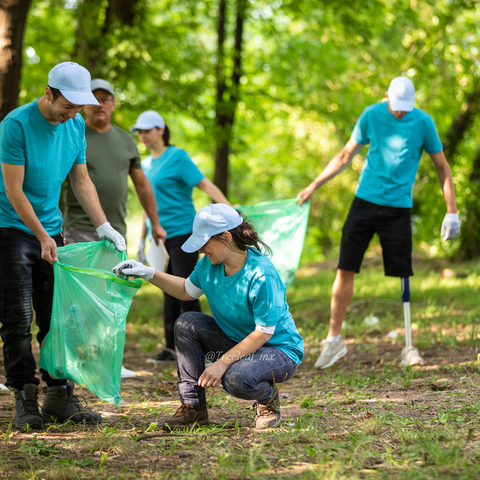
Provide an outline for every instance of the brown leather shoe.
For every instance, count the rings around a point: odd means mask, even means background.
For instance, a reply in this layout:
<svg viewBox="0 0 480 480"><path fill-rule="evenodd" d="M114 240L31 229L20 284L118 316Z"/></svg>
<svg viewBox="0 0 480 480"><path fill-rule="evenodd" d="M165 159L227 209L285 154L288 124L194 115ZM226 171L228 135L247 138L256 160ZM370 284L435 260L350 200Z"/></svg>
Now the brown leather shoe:
<svg viewBox="0 0 480 480"><path fill-rule="evenodd" d="M187 429L203 425L207 425L210 423L208 417L208 411L206 405L195 406L184 404L182 404L178 409L172 418L169 419L162 425L162 429L166 430L183 429Z"/></svg>
<svg viewBox="0 0 480 480"><path fill-rule="evenodd" d="M256 428L262 429L265 428L274 428L278 426L281 422L281 418L280 403L279 394L277 389L275 386L275 391L273 395L266 405L264 405L257 403L254 404L256 408L255 424Z"/></svg>

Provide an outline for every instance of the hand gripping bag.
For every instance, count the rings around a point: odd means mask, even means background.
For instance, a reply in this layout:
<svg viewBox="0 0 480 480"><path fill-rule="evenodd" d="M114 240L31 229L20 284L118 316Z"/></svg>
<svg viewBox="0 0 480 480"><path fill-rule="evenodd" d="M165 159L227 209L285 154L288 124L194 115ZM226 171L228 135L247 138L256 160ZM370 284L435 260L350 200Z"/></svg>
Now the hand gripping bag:
<svg viewBox="0 0 480 480"><path fill-rule="evenodd" d="M109 240L96 242L71 244L57 249L58 261L54 265L54 291L51 326L41 346L40 367L46 370L55 379L69 379L84 387L105 401L120 406L120 385L126 328L126 318L134 296L142 282L138 279L128 279L117 276L111 272L112 268L121 261L127 259L126 252L119 252Z"/></svg>
<svg viewBox="0 0 480 480"><path fill-rule="evenodd" d="M301 256L307 227L310 208L310 201L299 206L298 199L284 200L260 203L252 206L241 206L237 208L255 228L260 237L271 249L273 253L271 260L278 272L287 290L294 280Z"/></svg>

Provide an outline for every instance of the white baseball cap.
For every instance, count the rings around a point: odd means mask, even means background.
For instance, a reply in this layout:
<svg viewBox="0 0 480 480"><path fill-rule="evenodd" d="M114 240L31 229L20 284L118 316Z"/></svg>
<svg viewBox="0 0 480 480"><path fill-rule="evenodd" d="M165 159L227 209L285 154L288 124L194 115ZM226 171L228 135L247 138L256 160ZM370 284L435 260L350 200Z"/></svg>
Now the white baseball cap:
<svg viewBox="0 0 480 480"><path fill-rule="evenodd" d="M65 98L71 103L77 105L100 105L92 93L91 86L91 76L87 69L76 63L72 62L63 62L55 66L48 74L48 86L58 89Z"/></svg>
<svg viewBox="0 0 480 480"><path fill-rule="evenodd" d="M392 80L388 89L388 99L391 109L395 111L404 111L409 112L414 109L415 93L415 89L411 80L406 77L401 76L395 78Z"/></svg>
<svg viewBox="0 0 480 480"><path fill-rule="evenodd" d="M155 127L165 128L165 122L161 115L154 111L150 110L144 112L140 114L134 126L129 130L132 132L139 130L149 130Z"/></svg>
<svg viewBox="0 0 480 480"><path fill-rule="evenodd" d="M182 250L188 253L192 253L197 251L207 243L212 236L228 231L242 224L243 218L241 214L230 206L220 203L215 204L210 204L198 211L193 222L193 233L182 246Z"/></svg>
<svg viewBox="0 0 480 480"><path fill-rule="evenodd" d="M101 89L105 90L111 94L113 96L115 96L113 87L112 86L108 81L101 79L95 79L91 81L91 91L93 92L96 90Z"/></svg>

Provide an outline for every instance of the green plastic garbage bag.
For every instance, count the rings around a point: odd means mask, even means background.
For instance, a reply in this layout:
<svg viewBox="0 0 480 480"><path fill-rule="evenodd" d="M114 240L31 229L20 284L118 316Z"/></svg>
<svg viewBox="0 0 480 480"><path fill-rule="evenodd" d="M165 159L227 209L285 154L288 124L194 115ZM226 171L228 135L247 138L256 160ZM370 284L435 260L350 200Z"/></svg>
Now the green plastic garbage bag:
<svg viewBox="0 0 480 480"><path fill-rule="evenodd" d="M272 250L273 254L271 259L287 289L289 288L293 281L298 267L302 251L307 227L310 208L310 201L299 206L298 199L285 200L261 203L251 206L241 206L237 208L255 228L262 239Z"/></svg>
<svg viewBox="0 0 480 480"><path fill-rule="evenodd" d="M54 265L54 295L50 330L41 345L40 367L46 370L54 378L69 379L84 387L105 401L120 406L120 385L126 327L126 319L133 297L142 283L140 279L127 279L118 277L111 272L112 268L121 261L127 259L126 252L119 252L111 242L105 240L97 242L72 244L58 249L58 261Z"/></svg>

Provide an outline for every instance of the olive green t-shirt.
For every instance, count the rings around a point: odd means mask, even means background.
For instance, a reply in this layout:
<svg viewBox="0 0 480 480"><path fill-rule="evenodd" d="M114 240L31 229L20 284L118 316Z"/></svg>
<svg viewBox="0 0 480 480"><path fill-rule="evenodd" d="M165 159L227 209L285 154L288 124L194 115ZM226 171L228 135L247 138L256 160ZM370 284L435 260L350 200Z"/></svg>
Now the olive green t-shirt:
<svg viewBox="0 0 480 480"><path fill-rule="evenodd" d="M112 227L122 234L126 235L126 226L125 222L128 191L128 177L130 168L141 169L141 160L135 141L129 133L113 125L108 132L100 133L86 126L86 161L89 175L96 188L104 212ZM83 231L94 232L95 228L75 197L68 176L65 188L65 205L64 228L72 228Z"/></svg>

